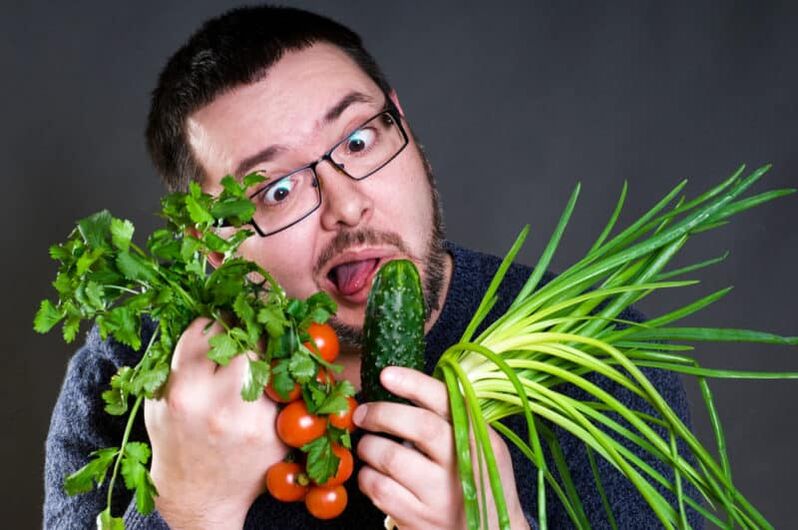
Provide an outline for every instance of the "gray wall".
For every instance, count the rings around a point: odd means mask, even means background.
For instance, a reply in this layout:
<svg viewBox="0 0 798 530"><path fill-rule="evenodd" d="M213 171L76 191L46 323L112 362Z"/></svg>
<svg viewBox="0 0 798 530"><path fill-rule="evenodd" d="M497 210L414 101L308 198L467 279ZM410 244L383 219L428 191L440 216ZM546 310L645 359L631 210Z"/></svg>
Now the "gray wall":
<svg viewBox="0 0 798 530"><path fill-rule="evenodd" d="M612 3L508 2L485 8L485 3L415 3L350 1L335 3L289 2L336 17L361 33L392 79L412 125L429 150L442 192L450 238L485 251L503 254L525 222L534 228L522 260L532 262L552 228L572 186L581 179L584 193L554 267L560 270L580 256L608 215L624 178L631 183L627 221L685 176L694 192L717 181L743 162L753 165L771 161L776 165L764 187L797 185L798 4L786 2ZM133 220L141 234L152 230L160 187L143 149L142 133L149 92L165 59L203 19L228 7L222 2L199 1L182 4L97 2L93 4L31 2L5 8L0 27L3 72L1 144L5 186L2 276L5 286L2 387L3 514L17 523L6 527L31 528L41 523L43 445L50 414L71 350L56 336L36 336L30 327L39 300L50 295L55 266L47 257L48 245L65 237L75 219L104 207ZM687 248L687 257L709 257L731 249L728 261L702 276L702 287L676 297L662 296L642 304L653 315L690 296L734 284L733 295L691 322L798 334L795 312L798 198L792 197L743 216L731 226L699 240ZM714 385L738 485L778 528L795 524L793 448L798 440L798 382L721 381ZM697 357L709 366L798 371L795 348L708 345L698 349ZM708 442L710 431L695 385L688 382L698 433Z"/></svg>

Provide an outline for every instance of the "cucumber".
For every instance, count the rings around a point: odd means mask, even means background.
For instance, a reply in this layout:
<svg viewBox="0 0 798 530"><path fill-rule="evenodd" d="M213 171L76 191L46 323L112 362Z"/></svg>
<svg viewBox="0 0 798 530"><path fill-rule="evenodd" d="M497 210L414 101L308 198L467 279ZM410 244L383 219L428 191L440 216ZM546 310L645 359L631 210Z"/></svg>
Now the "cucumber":
<svg viewBox="0 0 798 530"><path fill-rule="evenodd" d="M425 345L424 334L425 312L423 295L418 271L413 263L407 260L393 260L385 264L375 276L368 299L363 330L363 350L361 362L361 381L362 391L367 401L390 401L406 403L407 401L392 394L381 385L379 378L381 370L387 366L401 366L423 371L425 364Z"/></svg>

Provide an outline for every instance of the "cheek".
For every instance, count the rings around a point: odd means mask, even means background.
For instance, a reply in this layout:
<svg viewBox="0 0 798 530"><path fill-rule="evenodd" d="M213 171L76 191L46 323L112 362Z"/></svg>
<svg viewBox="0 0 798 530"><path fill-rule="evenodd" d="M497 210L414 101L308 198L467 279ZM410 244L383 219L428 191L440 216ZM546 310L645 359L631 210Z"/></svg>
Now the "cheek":
<svg viewBox="0 0 798 530"><path fill-rule="evenodd" d="M383 206L383 220L396 231L400 233L407 243L417 252L424 247L432 231L433 217L433 210L431 196L432 190L419 160L418 166L409 164L398 169L396 183L392 186L382 186L374 191L380 195L380 202Z"/></svg>
<svg viewBox="0 0 798 530"><path fill-rule="evenodd" d="M313 258L314 254L311 236L302 232L297 225L288 231L265 238L255 236L244 242L240 248L242 256L247 259L255 262L268 271L285 290L289 296L304 298L314 293L317 289L313 284L312 273L314 263Z"/></svg>

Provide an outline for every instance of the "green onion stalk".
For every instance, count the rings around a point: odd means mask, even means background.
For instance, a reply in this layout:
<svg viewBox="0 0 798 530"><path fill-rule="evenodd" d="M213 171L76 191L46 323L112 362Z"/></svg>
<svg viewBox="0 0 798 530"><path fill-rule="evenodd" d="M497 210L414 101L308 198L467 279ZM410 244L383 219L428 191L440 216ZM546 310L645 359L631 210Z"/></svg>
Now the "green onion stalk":
<svg viewBox="0 0 798 530"><path fill-rule="evenodd" d="M722 289L669 312L639 323L620 319L623 311L655 291L692 286L699 282L679 278L722 261L725 255L676 269L667 266L691 236L725 225L731 216L796 191L788 188L742 197L771 167L766 165L745 176L743 165L727 180L690 200L683 193L687 181L681 182L633 224L611 237L628 192L625 184L608 223L583 258L543 286L541 282L574 209L580 189L577 185L536 267L505 313L475 337L476 332L497 301L497 288L530 231L525 226L501 264L460 341L444 351L434 375L446 383L450 399L459 471L469 529L487 526L486 487L491 489L500 528L511 528L496 462L488 435L489 425L521 450L536 469L538 525L546 529L546 498L553 491L578 529L591 528L553 429L555 425L584 444L609 525L618 528L598 473L597 458L603 458L631 482L665 528L688 528L687 508L694 510L719 528L773 528L734 485L722 427L708 383L709 378L796 379L798 372L769 373L706 368L689 355L693 342L706 341L798 345L798 338L747 330L673 326L677 322L723 298L731 289ZM713 427L717 458L698 440L651 383L642 368L656 368L696 377ZM609 379L647 402L656 414L633 410L589 379L598 376ZM666 477L628 448L635 446L673 471ZM512 415L523 415L526 431L525 439L500 421ZM588 398L574 398L563 391L568 387L580 389ZM544 445L549 448L555 466L551 470L544 456ZM688 496L686 485L690 483L699 496Z"/></svg>

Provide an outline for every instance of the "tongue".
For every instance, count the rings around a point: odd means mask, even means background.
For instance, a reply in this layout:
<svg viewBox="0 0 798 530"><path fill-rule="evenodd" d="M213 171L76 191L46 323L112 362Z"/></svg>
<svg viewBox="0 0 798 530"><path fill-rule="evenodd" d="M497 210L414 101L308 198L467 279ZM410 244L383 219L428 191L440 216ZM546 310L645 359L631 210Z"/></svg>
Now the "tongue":
<svg viewBox="0 0 798 530"><path fill-rule="evenodd" d="M334 271L337 286L340 293L346 296L353 294L359 291L363 288L368 277L375 267L377 263L376 259L365 260L347 263L337 266Z"/></svg>

